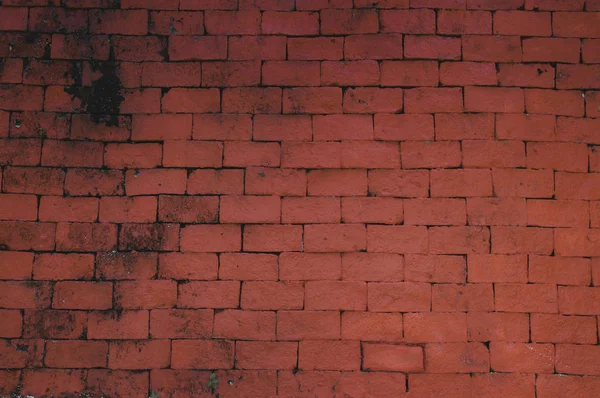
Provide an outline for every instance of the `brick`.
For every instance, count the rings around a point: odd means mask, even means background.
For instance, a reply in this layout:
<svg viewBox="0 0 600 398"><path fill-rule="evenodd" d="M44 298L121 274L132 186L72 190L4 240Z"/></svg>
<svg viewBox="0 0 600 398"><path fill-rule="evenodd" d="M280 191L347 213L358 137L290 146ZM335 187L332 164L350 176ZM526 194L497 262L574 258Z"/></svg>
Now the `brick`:
<svg viewBox="0 0 600 398"><path fill-rule="evenodd" d="M298 12L267 11L262 14L261 25L261 33L266 34L294 36L306 36L317 35L319 32L319 15L315 12Z"/></svg>
<svg viewBox="0 0 600 398"><path fill-rule="evenodd" d="M361 366L361 357L360 342L356 341L315 340L299 341L298 358L298 367L303 370L358 370Z"/></svg>
<svg viewBox="0 0 600 398"><path fill-rule="evenodd" d="M90 13L90 33L111 34L136 35L143 35L147 33L148 29L148 10L95 10Z"/></svg>
<svg viewBox="0 0 600 398"><path fill-rule="evenodd" d="M218 60L227 58L228 44L226 36L174 36L169 38L169 46L168 53L170 61L195 60Z"/></svg>
<svg viewBox="0 0 600 398"><path fill-rule="evenodd" d="M326 61L321 63L321 80L323 85L346 86L375 86L379 84L380 78L379 64L373 60L359 60L346 62Z"/></svg>
<svg viewBox="0 0 600 398"><path fill-rule="evenodd" d="M405 91L405 113L438 113L463 112L463 100L461 88L414 88Z"/></svg>
<svg viewBox="0 0 600 398"><path fill-rule="evenodd" d="M63 280L67 279L84 280L92 279L94 271L94 260L93 255L81 254L61 254L54 253L50 254L40 254L36 256L33 265L33 280Z"/></svg>
<svg viewBox="0 0 600 398"><path fill-rule="evenodd" d="M465 258L461 256L409 254L405 256L405 280L412 282L429 282L452 283L464 283L466 279L466 262Z"/></svg>
<svg viewBox="0 0 600 398"><path fill-rule="evenodd" d="M410 342L459 342L466 341L467 337L467 329L466 314L421 313L410 313L403 316L404 324L404 335L406 340Z"/></svg>
<svg viewBox="0 0 600 398"><path fill-rule="evenodd" d="M176 86L200 86L200 64L191 62L172 63L152 62L146 62L142 64L142 86L149 86L167 87Z"/></svg>
<svg viewBox="0 0 600 398"><path fill-rule="evenodd" d="M99 203L97 199L93 198L65 198L48 196L42 198L40 202L39 217L41 221L52 221L93 222L97 220L98 216L98 209Z"/></svg>
<svg viewBox="0 0 600 398"><path fill-rule="evenodd" d="M554 191L553 174L551 170L522 170L494 169L492 174L495 194L500 196L538 198L548 198L552 197Z"/></svg>
<svg viewBox="0 0 600 398"><path fill-rule="evenodd" d="M310 141L312 137L312 124L310 116L300 115L255 115L254 120L252 137L258 141L283 141L287 140L304 141Z"/></svg>
<svg viewBox="0 0 600 398"><path fill-rule="evenodd" d="M0 24L0 28L4 31L20 30L22 31L27 30L28 18L28 9L23 7L17 7L13 8L9 7L3 7L0 11L0 18L3 22ZM32 13L32 20L36 20L36 11L40 9L33 9Z"/></svg>
<svg viewBox="0 0 600 398"><path fill-rule="evenodd" d="M562 117L558 117L557 122L557 136L560 141L574 140L578 142L597 143L599 141L594 133L598 123L596 119L570 118Z"/></svg>
<svg viewBox="0 0 600 398"><path fill-rule="evenodd" d="M529 396L535 394L535 386L536 378L530 374L497 374L491 373L489 374L481 374L473 376L471 383L471 387L475 394L480 394L484 396L503 396L507 394L509 395L514 393L524 396Z"/></svg>
<svg viewBox="0 0 600 398"><path fill-rule="evenodd" d="M133 119L132 134L132 139L136 141L148 141L188 139L191 137L192 123L191 115L134 115Z"/></svg>
<svg viewBox="0 0 600 398"><path fill-rule="evenodd" d="M118 170L79 169L67 169L66 178L62 177L62 171L60 180L64 179L64 189L65 193L71 196L95 196L104 195L111 196L124 194L124 176L122 172Z"/></svg>
<svg viewBox="0 0 600 398"><path fill-rule="evenodd" d="M339 60L343 58L343 53L344 39L340 37L310 37L306 38L289 38L287 44L288 60ZM363 37L361 36L347 36L350 37ZM285 40L284 42L284 52L285 50ZM278 59L282 59L285 58L285 54L284 57Z"/></svg>
<svg viewBox="0 0 600 398"><path fill-rule="evenodd" d="M213 320L213 310L204 310L156 309L150 311L150 331L152 338L181 338L185 339L206 338L210 338L212 334Z"/></svg>
<svg viewBox="0 0 600 398"><path fill-rule="evenodd" d="M557 88L578 88L583 89L596 88L600 88L600 82L597 78L597 74L600 69L597 65L559 65L557 68L557 80L556 82Z"/></svg>
<svg viewBox="0 0 600 398"><path fill-rule="evenodd" d="M235 356L236 367L243 369L260 369L283 370L290 370L296 367L298 357L298 343L294 342L254 342L238 341L236 344L236 358Z"/></svg>
<svg viewBox="0 0 600 398"><path fill-rule="evenodd" d="M127 171L125 184L126 190L128 195L176 194L182 194L185 192L187 175L186 171L181 169L146 169L148 170L135 171L131 170Z"/></svg>
<svg viewBox="0 0 600 398"><path fill-rule="evenodd" d="M374 117L374 130L373 135L375 139L382 140L398 141L413 140L432 140L434 136L434 129L433 116L424 114L376 114Z"/></svg>
<svg viewBox="0 0 600 398"><path fill-rule="evenodd" d="M557 201L529 200L527 204L528 220L528 225L559 227L579 227L586 228L589 224L589 207L586 202L578 201Z"/></svg>
<svg viewBox="0 0 600 398"><path fill-rule="evenodd" d="M467 87L464 92L465 98L465 110L469 112L480 112L513 113L523 112L524 108L524 97L523 90L516 88Z"/></svg>
<svg viewBox="0 0 600 398"><path fill-rule="evenodd" d="M196 114L194 116L193 139L198 140L249 140L252 135L252 118L248 115L222 115Z"/></svg>
<svg viewBox="0 0 600 398"><path fill-rule="evenodd" d="M160 340L134 341L114 341L110 343L108 363L108 367L112 369L129 369L133 370L140 369L155 369L167 367L170 361L170 345L168 340Z"/></svg>
<svg viewBox="0 0 600 398"><path fill-rule="evenodd" d="M411 374L408 381L410 390L416 394L425 395L443 395L454 398L465 396L471 393L471 379L470 375L462 374Z"/></svg>
<svg viewBox="0 0 600 398"><path fill-rule="evenodd" d="M105 148L104 159L104 165L110 168L116 169L135 168L152 168L161 165L162 161L162 144L150 143L146 144L142 143L130 144L123 143L121 144L107 144Z"/></svg>
<svg viewBox="0 0 600 398"><path fill-rule="evenodd" d="M382 61L381 82L383 86L437 86L438 82L438 64L433 61Z"/></svg>
<svg viewBox="0 0 600 398"><path fill-rule="evenodd" d="M255 10L241 11L211 11L205 11L205 22L206 33L213 35L243 35L256 34L260 33L260 12Z"/></svg>
<svg viewBox="0 0 600 398"><path fill-rule="evenodd" d="M598 14L593 12L588 13L580 12L556 12L553 17L553 34L560 37L576 37L595 38L600 37L600 31L597 25Z"/></svg>
<svg viewBox="0 0 600 398"><path fill-rule="evenodd" d="M391 283L370 283L368 286L368 309L372 312L408 312L429 311L431 307L431 285L424 283L405 282Z"/></svg>
<svg viewBox="0 0 600 398"><path fill-rule="evenodd" d="M245 184L246 186L246 194L269 195L304 196L306 192L306 175L305 171L286 169L258 168L247 168Z"/></svg>
<svg viewBox="0 0 600 398"><path fill-rule="evenodd" d="M106 282L57 282L54 288L52 307L58 309L75 309L98 310L104 310L112 308L113 302L113 288L112 283Z"/></svg>
<svg viewBox="0 0 600 398"><path fill-rule="evenodd" d="M260 142L232 141L225 142L223 165L230 167L262 166L269 167L275 167L279 166L281 157L280 152L280 144L271 142L266 143Z"/></svg>
<svg viewBox="0 0 600 398"><path fill-rule="evenodd" d="M320 29L322 34L339 35L377 33L379 30L379 18L376 10L357 9L351 10L335 10L324 10L320 12ZM381 16L383 24L384 16Z"/></svg>
<svg viewBox="0 0 600 398"><path fill-rule="evenodd" d="M580 0L573 1L553 0L525 0L525 9L534 9L554 11L578 11L582 10L584 5L584 1ZM588 10L590 5L588 4Z"/></svg>
<svg viewBox="0 0 600 398"><path fill-rule="evenodd" d="M343 104L344 112L351 113L396 113L403 109L403 90L396 88L376 88L362 87L360 88L349 88L344 93L344 102Z"/></svg>
<svg viewBox="0 0 600 398"><path fill-rule="evenodd" d="M559 91L550 90L528 89L525 92L525 104L527 112L535 113L550 114L570 116L583 116L584 112L584 99L580 92L575 91L557 90ZM570 106L564 106L565 102L569 102Z"/></svg>
<svg viewBox="0 0 600 398"><path fill-rule="evenodd" d="M598 367L597 354L597 350L595 346L591 346L568 344L558 344L556 347L556 371L561 373L574 374L598 375L600 371Z"/></svg>
<svg viewBox="0 0 600 398"><path fill-rule="evenodd" d="M60 251L74 251L78 252L95 251L110 251L116 249L117 245L117 229L115 225L103 223L58 223L56 230L56 249Z"/></svg>
<svg viewBox="0 0 600 398"><path fill-rule="evenodd" d="M241 230L239 226L235 225L193 225L182 228L181 235L181 250L185 252L189 251L198 252L233 252L241 250Z"/></svg>
<svg viewBox="0 0 600 398"><path fill-rule="evenodd" d="M452 284L438 284L432 286L432 310L436 312L479 311L494 311L494 293L492 284L479 283L477 284L468 284L464 285Z"/></svg>
<svg viewBox="0 0 600 398"><path fill-rule="evenodd" d="M519 284L495 284L495 294L496 310L506 312L558 313L558 308L557 301L558 301L556 288L554 285L534 284L529 284L525 285Z"/></svg>
<svg viewBox="0 0 600 398"><path fill-rule="evenodd" d="M342 266L340 254L332 253L293 253L282 253L279 258L279 275L281 280L335 280L340 279L342 272Z"/></svg>
<svg viewBox="0 0 600 398"><path fill-rule="evenodd" d="M184 112L211 113L220 111L220 94L218 90L213 88L207 89L175 88L163 95L162 100L162 108L163 112ZM227 111L225 104L222 110ZM225 95L222 101L227 101Z"/></svg>
<svg viewBox="0 0 600 398"><path fill-rule="evenodd" d="M435 114L435 137L439 140L484 139L490 139L494 137L494 117L490 114L468 114L451 113L447 114ZM501 114L496 117L501 117Z"/></svg>
<svg viewBox="0 0 600 398"><path fill-rule="evenodd" d="M76 339L82 336L87 325L87 313L80 311L74 311L52 310L45 309L43 310L28 310L24 311L23 322L23 337L28 338L63 339Z"/></svg>
<svg viewBox="0 0 600 398"><path fill-rule="evenodd" d="M523 167L525 164L525 147L522 142L514 141L492 141L475 140L471 141L463 141L462 145L463 153L463 165L466 167ZM486 153L487 156L482 156L482 153Z"/></svg>
<svg viewBox="0 0 600 398"><path fill-rule="evenodd" d="M149 24L148 26L150 34L169 35L181 34L182 35L194 35L204 33L203 13L199 12L167 11L151 11ZM174 9L178 7L173 7Z"/></svg>
<svg viewBox="0 0 600 398"><path fill-rule="evenodd" d="M40 155L42 151L42 146L40 140L34 139L0 139L0 163L4 166L8 165L19 166L34 166L40 164Z"/></svg>
<svg viewBox="0 0 600 398"><path fill-rule="evenodd" d="M490 366L490 362L488 350L483 344L477 343L440 343L436 344L427 344L425 347L425 368L428 373L454 373L489 372Z"/></svg>
<svg viewBox="0 0 600 398"><path fill-rule="evenodd" d="M532 38L523 40L523 61L554 62L558 62L575 63L579 62L581 45L579 40L575 39L553 38Z"/></svg>
<svg viewBox="0 0 600 398"><path fill-rule="evenodd" d="M483 85L496 85L498 81L496 74L496 69L494 63L466 62L443 62L440 66L440 74L439 81L445 86ZM501 68L506 64L503 64L499 67Z"/></svg>
<svg viewBox="0 0 600 398"><path fill-rule="evenodd" d="M47 140L44 144L42 151L41 162L45 166L80 167L102 167L103 144L102 143L78 141L63 141Z"/></svg>
<svg viewBox="0 0 600 398"><path fill-rule="evenodd" d="M10 281L6 282L0 282L3 290L0 296L0 307L11 309L42 309L50 307L51 297L50 284L41 282L29 282ZM55 298L57 293L55 290Z"/></svg>
<svg viewBox="0 0 600 398"><path fill-rule="evenodd" d="M507 1L491 0L467 0L467 8L470 9L498 9L502 10L517 9L523 7L525 0L511 0Z"/></svg>
<svg viewBox="0 0 600 398"><path fill-rule="evenodd" d="M346 37L344 43L344 58L348 60L369 59L401 59L403 54L403 42L401 34L369 34L367 35L351 35ZM342 58L340 53L340 57L333 58L338 59Z"/></svg>
<svg viewBox="0 0 600 398"><path fill-rule="evenodd" d="M341 140L368 140L373 138L373 124L371 116L365 115L323 115L323 116L313 116L313 128L314 140L324 141Z"/></svg>
<svg viewBox="0 0 600 398"><path fill-rule="evenodd" d="M29 394L42 395L49 391L58 391L75 394L85 389L85 370L39 369L29 369L23 372L23 386L22 384L23 393Z"/></svg>
<svg viewBox="0 0 600 398"><path fill-rule="evenodd" d="M22 316L20 311L16 310L0 310L0 314L3 315L5 321L0 328L0 336L3 338L10 338L21 337L22 331L22 325L23 321Z"/></svg>
<svg viewBox="0 0 600 398"><path fill-rule="evenodd" d="M554 87L554 69L552 66L545 64L501 64L498 74L498 80L501 86L537 87L542 88L550 88Z"/></svg>
<svg viewBox="0 0 600 398"><path fill-rule="evenodd" d="M0 197L0 220L12 220L35 221L37 218L37 198L32 195L6 194L2 194Z"/></svg>
<svg viewBox="0 0 600 398"><path fill-rule="evenodd" d="M173 222L200 223L215 223L218 219L218 212L219 200L215 197L191 197L169 196L161 196L159 200L158 211L158 216L160 221Z"/></svg>
<svg viewBox="0 0 600 398"><path fill-rule="evenodd" d="M459 39L439 36L406 36L404 44L404 55L406 59L415 58L451 60L456 60L460 59L461 53L461 43Z"/></svg>
<svg viewBox="0 0 600 398"><path fill-rule="evenodd" d="M240 305L241 309L258 310L286 310L303 309L304 299L304 287L303 283L286 281L282 282L274 282L269 281L265 282L244 282L242 286Z"/></svg>
<svg viewBox="0 0 600 398"><path fill-rule="evenodd" d="M530 256L529 265L529 278L531 282L542 283L553 283L569 285L589 285L590 281L590 265L588 259L564 257L534 256Z"/></svg>
<svg viewBox="0 0 600 398"><path fill-rule="evenodd" d="M400 342L402 339L402 331L403 327L401 314L372 313L366 312L345 311L342 315L342 340L349 340L377 341L390 342Z"/></svg>
<svg viewBox="0 0 600 398"><path fill-rule="evenodd" d="M44 251L53 250L56 231L55 225L48 223L18 222L14 221L2 221L0 224L0 244L10 250L42 250Z"/></svg>
<svg viewBox="0 0 600 398"><path fill-rule="evenodd" d="M220 1L210 0L184 0L180 2L180 9L201 10L231 10L236 9L236 2L231 0Z"/></svg>
<svg viewBox="0 0 600 398"><path fill-rule="evenodd" d="M376 170L369 172L368 177L369 192L378 196L413 197L424 197L428 196L429 180L429 172L421 170Z"/></svg>
<svg viewBox="0 0 600 398"><path fill-rule="evenodd" d="M237 308L239 304L240 288L240 283L236 281L210 281L208 282L191 282L183 284L179 288L179 294L177 300L178 307L183 308Z"/></svg>
<svg viewBox="0 0 600 398"><path fill-rule="evenodd" d="M542 228L506 227L492 227L492 238L493 242L492 249L492 253L518 254L518 253L541 254L550 254L553 250L553 239L551 236L551 230Z"/></svg>
<svg viewBox="0 0 600 398"><path fill-rule="evenodd" d="M276 333L275 329L276 325L275 313L266 311L252 311L226 310L215 314L213 337L220 338L231 338L239 340L274 340Z"/></svg>
<svg viewBox="0 0 600 398"><path fill-rule="evenodd" d="M328 87L321 87L319 88L301 88L285 89L283 93L283 113L299 114L306 113L317 113L324 114L337 113L341 112L342 102L342 92L340 88Z"/></svg>
<svg viewBox="0 0 600 398"><path fill-rule="evenodd" d="M277 318L277 339L281 341L291 340L332 339L340 339L340 313L336 311L279 311Z"/></svg>
<svg viewBox="0 0 600 398"><path fill-rule="evenodd" d="M391 224L397 224L401 223L403 215L402 201L394 198L368 198L346 198L342 199L342 221L350 223L355 222L359 222Z"/></svg>
<svg viewBox="0 0 600 398"><path fill-rule="evenodd" d="M529 115L503 114L496 117L496 133L499 139L512 139L532 141L549 141L554 140L556 119L554 116L546 115Z"/></svg>
<svg viewBox="0 0 600 398"><path fill-rule="evenodd" d="M103 367L106 366L108 350L108 345L106 342L78 341L75 340L71 341L49 341L46 345L46 353L44 361L46 366L60 368L68 368L72 367L83 368Z"/></svg>
<svg viewBox="0 0 600 398"><path fill-rule="evenodd" d="M554 375L540 375L537 380L536 385L536 389L541 396L558 396L565 394L574 393L593 396L598 386L597 378L592 377L570 376L566 375L562 376Z"/></svg>
<svg viewBox="0 0 600 398"><path fill-rule="evenodd" d="M454 197L458 196L467 197L491 196L492 190L492 177L489 170L484 170L467 169L463 170L436 170L432 171L431 180L431 197Z"/></svg>
<svg viewBox="0 0 600 398"><path fill-rule="evenodd" d="M512 313L497 313L475 312L469 312L467 315L467 333L469 341L482 342L490 341L497 342L501 341L514 342L525 342L529 341L529 318L528 314ZM538 314L533 314L532 318L538 316Z"/></svg>
<svg viewBox="0 0 600 398"><path fill-rule="evenodd" d="M259 62L250 61L230 61L226 62L204 62L202 65L202 86L214 87L255 86L259 84L261 75Z"/></svg>
<svg viewBox="0 0 600 398"><path fill-rule="evenodd" d="M103 253L98 253L96 259L96 276L98 279L111 280L127 280L148 279L155 278L157 271L157 253L139 252L107 252Z"/></svg>
<svg viewBox="0 0 600 398"><path fill-rule="evenodd" d="M489 251L490 243L490 234L487 228L472 227L432 227L429 231L430 239L429 252L435 254L454 254L477 253L485 253Z"/></svg>
<svg viewBox="0 0 600 398"><path fill-rule="evenodd" d="M335 223L340 222L340 200L336 198L315 197L313 198L284 198L282 202L281 217L283 223L299 224L312 223Z"/></svg>
<svg viewBox="0 0 600 398"><path fill-rule="evenodd" d="M253 252L270 252L297 251L301 249L302 243L302 227L290 225L275 225L271 226L267 225L258 225L254 226L247 226L244 230L244 251Z"/></svg>
<svg viewBox="0 0 600 398"><path fill-rule="evenodd" d="M600 46L600 40L594 39L584 39L582 43L582 59L584 63L599 63L600 59L598 55L598 50Z"/></svg>
<svg viewBox="0 0 600 398"><path fill-rule="evenodd" d="M352 8L352 2L348 0L299 0L296 5L297 9L302 10L316 10L334 8Z"/></svg>
<svg viewBox="0 0 600 398"><path fill-rule="evenodd" d="M527 211L525 199L513 198L469 198L467 201L467 210L468 220L470 225L507 225L524 226L527 222Z"/></svg>
<svg viewBox="0 0 600 398"><path fill-rule="evenodd" d="M45 137L50 138L63 139L69 136L70 119L69 115L44 112L13 112L11 115L9 128L11 137L36 138L40 138ZM5 116L8 117L8 112ZM3 135L8 136L8 133Z"/></svg>
<svg viewBox="0 0 600 398"><path fill-rule="evenodd" d="M577 316L568 316L556 314L531 314L531 336L533 342L558 343L596 344L596 326L593 317Z"/></svg>
<svg viewBox="0 0 600 398"><path fill-rule="evenodd" d="M121 226L119 237L119 250L126 251L130 250L147 251L171 251L178 250L179 246L179 224L125 224Z"/></svg>
<svg viewBox="0 0 600 398"><path fill-rule="evenodd" d="M3 340L0 344L0 349L3 355L1 363L3 368L22 368L36 366L38 367L42 365L42 357L44 349L44 342L40 340Z"/></svg>
<svg viewBox="0 0 600 398"><path fill-rule="evenodd" d="M591 315L595 315L598 311L597 305L594 300L595 300L599 292L597 288L593 287L579 287L561 286L559 289L559 309L562 314Z"/></svg>
<svg viewBox="0 0 600 398"><path fill-rule="evenodd" d="M223 146L220 142L199 141L167 140L163 146L163 165L166 167L218 167L222 166L223 156Z"/></svg>
<svg viewBox="0 0 600 398"><path fill-rule="evenodd" d="M473 254L468 256L468 281L476 283L482 282L521 283L526 283L528 279L527 255L501 255Z"/></svg>
<svg viewBox="0 0 600 398"><path fill-rule="evenodd" d="M550 12L511 11L499 11L494 14L494 34L505 35L530 36L552 36L551 17Z"/></svg>
<svg viewBox="0 0 600 398"><path fill-rule="evenodd" d="M460 146L459 142L449 142L414 141L402 143L401 147L402 151L402 165L404 169L423 168L456 167L461 165L461 161Z"/></svg>
<svg viewBox="0 0 600 398"><path fill-rule="evenodd" d="M308 173L308 195L313 196L365 196L367 192L367 177L366 172L359 170L337 170L314 170Z"/></svg>
<svg viewBox="0 0 600 398"><path fill-rule="evenodd" d="M192 253L164 253L159 255L159 277L164 278L169 278L179 280L214 280L217 276L218 260L216 254Z"/></svg>
<svg viewBox="0 0 600 398"><path fill-rule="evenodd" d="M463 60L468 61L507 62L521 62L522 58L521 43L519 36L462 36Z"/></svg>
<svg viewBox="0 0 600 398"><path fill-rule="evenodd" d="M286 57L286 50L287 38L284 36L243 36L239 37L229 37L229 53L228 58L232 60L284 60ZM223 50L219 54L221 58L225 58L227 54L227 46L222 46ZM215 50L208 48L206 54L213 54ZM181 52L184 55L187 51L183 48Z"/></svg>
<svg viewBox="0 0 600 398"><path fill-rule="evenodd" d="M455 10L439 10L437 18L437 33L442 34L454 35L461 34L491 34L492 30L492 14L488 11L477 11Z"/></svg>
<svg viewBox="0 0 600 398"><path fill-rule="evenodd" d="M389 33L422 34L431 34L435 33L435 13L433 10L425 9L415 9L413 10L384 10L380 12L382 32ZM362 32L366 34L370 32Z"/></svg>
<svg viewBox="0 0 600 398"><path fill-rule="evenodd" d="M269 114L280 113L282 108L281 101L282 96L280 88L271 87L265 88L233 88L224 90L222 97L222 111L225 113L250 113Z"/></svg>
<svg viewBox="0 0 600 398"><path fill-rule="evenodd" d="M312 281L306 283L306 299L305 308L308 310L366 310L367 286L365 282L333 281Z"/></svg>
<svg viewBox="0 0 600 398"><path fill-rule="evenodd" d="M244 171L232 169L198 169L192 171L189 175L187 183L187 193L192 195L197 194L242 194L244 189Z"/></svg>
<svg viewBox="0 0 600 398"><path fill-rule="evenodd" d="M319 63L312 61L266 61L262 66L262 83L267 85L280 86L318 86L320 83L320 70ZM243 73L249 73L245 69Z"/></svg>
<svg viewBox="0 0 600 398"><path fill-rule="evenodd" d="M104 394L106 395L118 393L120 391L125 391L134 394L141 393L149 389L147 373L143 372L138 373L133 371L114 371L98 369L88 371L87 384L87 390L97 394Z"/></svg>

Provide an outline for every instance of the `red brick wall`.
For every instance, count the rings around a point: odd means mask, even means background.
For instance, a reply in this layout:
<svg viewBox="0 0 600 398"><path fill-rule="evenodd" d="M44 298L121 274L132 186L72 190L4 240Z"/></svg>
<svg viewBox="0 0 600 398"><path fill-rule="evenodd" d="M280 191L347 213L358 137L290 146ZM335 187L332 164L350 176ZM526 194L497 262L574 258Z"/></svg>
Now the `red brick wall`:
<svg viewBox="0 0 600 398"><path fill-rule="evenodd" d="M597 326L600 306L600 248L600 118L600 42L600 0L1 0L0 15L0 395L72 396L83 393L107 397L403 397L600 397L600 351Z"/></svg>

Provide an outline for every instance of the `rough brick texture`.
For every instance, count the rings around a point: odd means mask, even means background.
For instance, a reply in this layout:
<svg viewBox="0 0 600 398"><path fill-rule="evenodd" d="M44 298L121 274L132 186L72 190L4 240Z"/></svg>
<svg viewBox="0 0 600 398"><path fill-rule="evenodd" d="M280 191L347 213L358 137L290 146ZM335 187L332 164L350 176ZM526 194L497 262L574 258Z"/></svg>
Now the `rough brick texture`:
<svg viewBox="0 0 600 398"><path fill-rule="evenodd" d="M424 398L443 397L600 398L600 350L597 331L600 314L600 0L0 0L0 397L215 397Z"/></svg>

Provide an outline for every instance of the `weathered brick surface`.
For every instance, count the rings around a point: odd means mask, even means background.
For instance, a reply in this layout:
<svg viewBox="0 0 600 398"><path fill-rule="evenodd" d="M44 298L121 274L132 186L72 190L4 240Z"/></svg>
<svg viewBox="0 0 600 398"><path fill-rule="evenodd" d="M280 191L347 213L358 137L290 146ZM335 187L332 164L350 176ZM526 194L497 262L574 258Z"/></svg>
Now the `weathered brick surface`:
<svg viewBox="0 0 600 398"><path fill-rule="evenodd" d="M352 397L356 398L499 397L600 397L600 351L598 337L600 310L600 0L0 0L0 397Z"/></svg>

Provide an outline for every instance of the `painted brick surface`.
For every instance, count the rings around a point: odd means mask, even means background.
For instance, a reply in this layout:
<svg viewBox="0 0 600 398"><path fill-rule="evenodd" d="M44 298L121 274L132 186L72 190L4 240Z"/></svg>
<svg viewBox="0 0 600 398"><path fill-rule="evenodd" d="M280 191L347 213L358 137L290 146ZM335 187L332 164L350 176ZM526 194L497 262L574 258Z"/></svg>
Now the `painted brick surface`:
<svg viewBox="0 0 600 398"><path fill-rule="evenodd" d="M0 396L177 397L506 397L535 398L600 396L598 321L600 314L600 1L587 0L0 0Z"/></svg>

